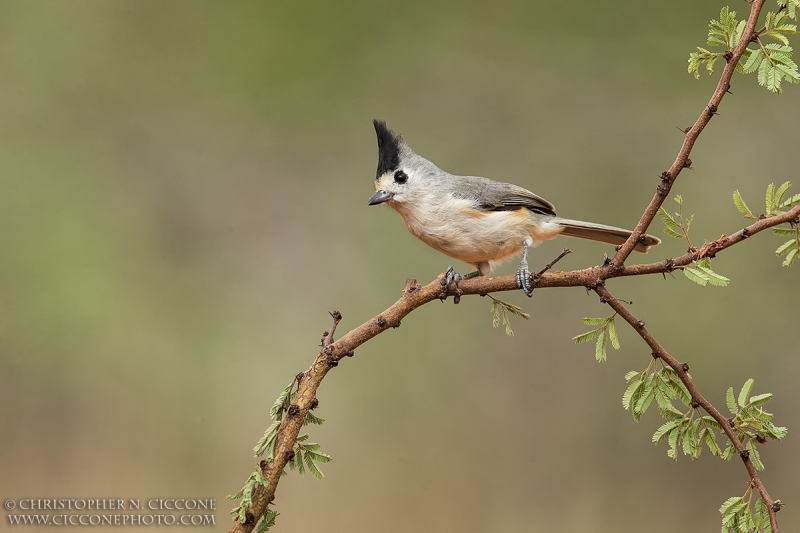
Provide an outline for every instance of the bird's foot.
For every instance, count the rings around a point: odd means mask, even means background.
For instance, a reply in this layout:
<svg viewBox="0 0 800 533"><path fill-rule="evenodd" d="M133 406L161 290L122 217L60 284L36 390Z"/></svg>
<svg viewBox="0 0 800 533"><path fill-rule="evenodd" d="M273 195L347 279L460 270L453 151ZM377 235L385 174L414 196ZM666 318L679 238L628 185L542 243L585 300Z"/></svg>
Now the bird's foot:
<svg viewBox="0 0 800 533"><path fill-rule="evenodd" d="M523 242L523 256L516 274L516 281L517 287L522 289L528 297L532 297L533 288L531 284L530 273L527 260L529 248L528 242Z"/></svg>
<svg viewBox="0 0 800 533"><path fill-rule="evenodd" d="M446 299L447 292L452 284L455 288L454 303L459 303L462 293L458 285L460 281L471 279L480 275L480 271L471 272L465 275L462 275L455 271L451 264L445 272L441 282Z"/></svg>

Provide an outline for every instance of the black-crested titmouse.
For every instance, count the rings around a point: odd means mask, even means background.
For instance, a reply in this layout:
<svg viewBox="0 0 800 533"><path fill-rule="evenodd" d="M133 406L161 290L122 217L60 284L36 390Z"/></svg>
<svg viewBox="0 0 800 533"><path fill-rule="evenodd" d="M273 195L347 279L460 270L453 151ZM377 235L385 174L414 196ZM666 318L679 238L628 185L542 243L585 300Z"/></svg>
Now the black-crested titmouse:
<svg viewBox="0 0 800 533"><path fill-rule="evenodd" d="M473 176L457 176L446 172L412 151L400 136L389 130L383 121L374 120L379 154L375 185L376 192L369 201L369 205L386 204L400 214L408 230L426 244L450 257L472 265L477 271L461 276L448 267L446 284L479 276L487 276L495 266L521 252L523 256L517 275L517 285L530 296L532 291L527 264L528 249L559 235L564 235L619 245L625 242L632 231L605 225L557 217L553 204L520 186ZM645 234L634 247L642 253L661 242L659 238Z"/></svg>

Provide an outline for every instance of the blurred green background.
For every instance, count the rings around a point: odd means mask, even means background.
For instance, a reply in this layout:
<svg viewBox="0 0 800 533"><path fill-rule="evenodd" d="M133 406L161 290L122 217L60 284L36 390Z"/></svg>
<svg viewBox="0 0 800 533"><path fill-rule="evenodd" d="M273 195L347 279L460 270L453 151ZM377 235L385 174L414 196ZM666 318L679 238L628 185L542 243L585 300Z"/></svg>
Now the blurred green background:
<svg viewBox="0 0 800 533"><path fill-rule="evenodd" d="M397 215L385 208L368 208L377 157L371 118L384 118L417 151L452 173L483 175L525 186L553 202L563 216L632 227L652 195L659 173L672 163L682 138L675 126L691 125L710 97L717 75L696 81L685 72L688 53L705 41L708 20L719 15L720 1L636 2L361 2L53 1L5 0L0 5L0 373L0 494L4 497L216 497L219 529L228 527L226 495L239 489L256 462L250 450L268 425L268 409L280 390L312 361L333 309L343 312L342 331L362 323L395 301L409 276L427 283L452 262L409 235ZM743 466L711 458L671 460L649 440L660 421L652 411L637 425L620 405L626 371L647 366L650 352L633 332L621 327L622 350L597 365L591 345L574 346L571 337L586 330L579 318L610 313L581 288L504 295L534 316L530 323L514 318L515 338L491 328L490 301L477 297L426 306L360 349L329 375L320 389L318 414L329 421L309 433L334 459L323 482L292 474L278 487L278 531L372 532L717 531L721 502L747 489ZM722 254L713 265L732 280L729 288L700 287L679 276L613 280L609 285L677 358L688 361L701 392L722 408L727 387L755 377L755 392L775 392L776 422L791 427L787 440L763 448L764 480L772 496L790 504L779 516L785 532L800 529L800 492L797 271L782 268L772 252L783 241L766 233ZM683 172L674 190L697 215L691 231L698 245L744 226L730 198L734 188L760 213L766 184L797 179L800 88L791 85L778 97L757 86L755 76L735 76L730 95L692 153L695 172ZM567 245L575 251L558 265L570 270L600 263L609 246L564 239L544 244L533 253L532 266L543 265ZM640 261L680 255L686 247L672 239Z"/></svg>

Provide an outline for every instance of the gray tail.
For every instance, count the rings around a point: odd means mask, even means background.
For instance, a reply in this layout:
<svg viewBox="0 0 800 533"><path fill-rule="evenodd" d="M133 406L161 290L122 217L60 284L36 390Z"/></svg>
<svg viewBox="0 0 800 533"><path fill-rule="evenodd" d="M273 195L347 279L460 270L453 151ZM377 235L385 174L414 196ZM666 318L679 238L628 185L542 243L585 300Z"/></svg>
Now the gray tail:
<svg viewBox="0 0 800 533"><path fill-rule="evenodd" d="M562 235L581 238L616 245L622 245L633 232L620 228L599 224L574 220L558 218L555 218L551 221L560 224L564 229ZM661 240L659 238L645 234L635 246L634 249L639 252L646 253L650 247L660 244Z"/></svg>

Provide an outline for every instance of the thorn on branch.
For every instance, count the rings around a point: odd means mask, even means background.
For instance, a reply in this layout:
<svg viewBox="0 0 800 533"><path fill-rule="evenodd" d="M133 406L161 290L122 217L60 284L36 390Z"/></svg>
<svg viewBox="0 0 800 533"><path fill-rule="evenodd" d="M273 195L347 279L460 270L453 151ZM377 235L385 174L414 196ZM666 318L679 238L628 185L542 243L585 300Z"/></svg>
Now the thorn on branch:
<svg viewBox="0 0 800 533"><path fill-rule="evenodd" d="M744 239L748 238L752 235L751 234L748 228L744 228L741 232L743 240Z"/></svg>
<svg viewBox="0 0 800 533"><path fill-rule="evenodd" d="M693 399L692 399L690 403L690 405L693 409L697 409L700 407L700 403L697 400Z"/></svg>
<svg viewBox="0 0 800 533"><path fill-rule="evenodd" d="M731 51L729 50L722 54L726 61L726 63L730 61L732 59L733 55Z"/></svg>
<svg viewBox="0 0 800 533"><path fill-rule="evenodd" d="M300 382L305 375L305 373L304 372L300 372L295 376L295 380L298 385L299 385Z"/></svg>
<svg viewBox="0 0 800 533"><path fill-rule="evenodd" d="M295 452L292 448L285 453L286 460L287 462L292 460L293 459L295 455Z"/></svg>
<svg viewBox="0 0 800 533"><path fill-rule="evenodd" d="M772 510L777 513L778 512L783 508L784 504L780 501L777 501L772 504Z"/></svg>
<svg viewBox="0 0 800 533"><path fill-rule="evenodd" d="M690 368L688 363L686 362L685 362L681 364L681 368L684 372L688 372Z"/></svg>
<svg viewBox="0 0 800 533"><path fill-rule="evenodd" d="M683 165L684 168L687 168L691 170L694 170L692 166L692 160L689 158L687 158Z"/></svg>
<svg viewBox="0 0 800 533"><path fill-rule="evenodd" d="M718 107L717 106L713 104L708 104L707 109L710 115L721 115L716 111L718 111Z"/></svg>
<svg viewBox="0 0 800 533"><path fill-rule="evenodd" d="M661 182L657 188L657 192L660 197L665 197L669 192L671 185L672 177L668 171L664 171L660 176Z"/></svg>
<svg viewBox="0 0 800 533"><path fill-rule="evenodd" d="M383 315L379 315L376 320L379 327L382 328L386 327L387 323L385 319L381 316Z"/></svg>
<svg viewBox="0 0 800 533"><path fill-rule="evenodd" d="M337 358L331 354L328 354L327 360L326 361L329 366L329 367L333 368L337 367L339 363Z"/></svg>
<svg viewBox="0 0 800 533"><path fill-rule="evenodd" d="M404 290L405 293L409 294L414 292L420 289L421 287L418 283L416 279L410 278L411 279L407 279L406 284Z"/></svg>
<svg viewBox="0 0 800 533"><path fill-rule="evenodd" d="M693 126L689 126L685 128L681 128L676 126L676 128L680 131L685 135L689 133L691 131L692 127Z"/></svg>
<svg viewBox="0 0 800 533"><path fill-rule="evenodd" d="M288 410L287 411L287 415L291 417L297 416L300 412L300 407L296 404L291 404Z"/></svg>
<svg viewBox="0 0 800 533"><path fill-rule="evenodd" d="M729 239L724 233L719 239L703 245L700 249L696 250L694 257L696 261L705 257L714 258L717 252L723 249Z"/></svg>
<svg viewBox="0 0 800 533"><path fill-rule="evenodd" d="M640 329L644 328L645 326L645 322L640 320L636 323L636 327Z"/></svg>
<svg viewBox="0 0 800 533"><path fill-rule="evenodd" d="M352 350L345 354L345 357L353 357L354 355L354 351Z"/></svg>
<svg viewBox="0 0 800 533"><path fill-rule="evenodd" d="M743 459L741 460L748 460L750 456L750 454L749 450L745 449L739 452L739 456Z"/></svg>
<svg viewBox="0 0 800 533"><path fill-rule="evenodd" d="M660 355L658 353L654 352L652 352L651 355L653 359L659 359L660 357Z"/></svg>
<svg viewBox="0 0 800 533"><path fill-rule="evenodd" d="M311 403L309 409L312 410L318 407L319 406L319 402L317 398L314 398Z"/></svg>

